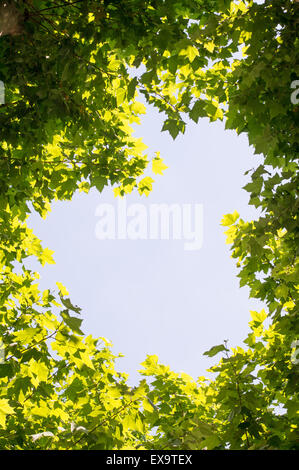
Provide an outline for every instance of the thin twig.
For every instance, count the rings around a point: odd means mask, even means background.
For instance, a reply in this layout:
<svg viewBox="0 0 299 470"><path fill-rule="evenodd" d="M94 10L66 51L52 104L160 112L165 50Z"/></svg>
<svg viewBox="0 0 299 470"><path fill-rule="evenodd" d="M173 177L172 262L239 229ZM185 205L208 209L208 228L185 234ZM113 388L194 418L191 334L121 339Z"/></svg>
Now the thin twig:
<svg viewBox="0 0 299 470"><path fill-rule="evenodd" d="M37 10L39 13L45 11L53 9L67 6L71 6L77 3L79 3L85 0L77 0L75 1L70 3L68 2L64 2L63 4L59 4L55 6L54 6L39 10Z"/></svg>
<svg viewBox="0 0 299 470"><path fill-rule="evenodd" d="M88 433L89 434L93 432L98 428L104 424L109 420L114 418L115 417L125 409L127 408L133 403L139 400L137 399L135 400L131 400L130 402L123 406L119 409L112 415L111 416L104 419L90 430ZM66 447L66 450L69 450L71 446L75 446L85 437L84 433L78 440Z"/></svg>
<svg viewBox="0 0 299 470"><path fill-rule="evenodd" d="M62 321L57 328L53 333L45 337L44 337L39 341L35 343L31 346L21 351L21 355L22 355L26 352L34 348L39 344L54 336L59 330L61 326L63 323L63 321ZM15 355L11 355L5 360L9 360L13 358L14 356Z"/></svg>

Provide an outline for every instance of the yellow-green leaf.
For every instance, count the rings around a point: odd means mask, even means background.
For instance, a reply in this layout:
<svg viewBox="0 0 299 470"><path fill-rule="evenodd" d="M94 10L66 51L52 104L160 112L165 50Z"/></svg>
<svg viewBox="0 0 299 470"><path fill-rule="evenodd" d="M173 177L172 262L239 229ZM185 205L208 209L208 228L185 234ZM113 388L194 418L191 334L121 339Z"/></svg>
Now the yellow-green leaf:
<svg viewBox="0 0 299 470"><path fill-rule="evenodd" d="M14 412L13 408L9 405L9 401L6 399L0 399L0 424L2 427L6 427L6 416L10 414L14 414Z"/></svg>

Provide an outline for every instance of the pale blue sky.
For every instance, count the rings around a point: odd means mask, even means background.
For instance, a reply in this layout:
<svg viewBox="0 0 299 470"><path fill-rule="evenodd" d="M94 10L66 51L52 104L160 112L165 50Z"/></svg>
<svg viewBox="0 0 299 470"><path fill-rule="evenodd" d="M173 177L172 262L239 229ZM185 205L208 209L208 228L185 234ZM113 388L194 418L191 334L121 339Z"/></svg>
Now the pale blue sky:
<svg viewBox="0 0 299 470"><path fill-rule="evenodd" d="M195 377L205 374L205 370L216 361L201 354L211 347L229 338L231 346L240 345L248 332L249 310L261 309L261 303L248 298L248 289L244 287L240 289L235 262L230 256L229 247L225 243L224 227L219 224L223 215L237 210L243 219L251 220L257 213L248 203L248 193L241 188L249 181L249 176L244 176L245 171L257 165L261 158L253 154L245 136L237 136L233 131L225 131L223 123L210 123L205 118L196 125L189 121L185 134L174 141L166 132L161 133L162 116L151 108L134 135L144 137L150 156L159 149L168 167L163 176L157 176L152 192L147 198L136 193L128 196L127 203L142 203L147 206L151 203L203 204L204 215L203 219L204 239L202 248L198 251L183 251L183 241L163 240L128 240L100 241L95 236L96 215L95 210L99 203L116 203L112 189L107 188L100 194L93 190L87 195L83 193L77 194L71 202L60 202L53 204L52 211L45 221L35 214L29 218L29 224L45 246L55 250L55 265L49 265L41 270L42 275L41 284L43 288L55 288L55 281L62 282L69 290L72 301L82 307L83 329L85 333L108 338L113 344L113 351L122 353L126 356L118 361L118 368L130 374L130 383L136 383L138 376L137 371L147 354L157 354L161 362L169 366L177 372L183 371Z"/></svg>

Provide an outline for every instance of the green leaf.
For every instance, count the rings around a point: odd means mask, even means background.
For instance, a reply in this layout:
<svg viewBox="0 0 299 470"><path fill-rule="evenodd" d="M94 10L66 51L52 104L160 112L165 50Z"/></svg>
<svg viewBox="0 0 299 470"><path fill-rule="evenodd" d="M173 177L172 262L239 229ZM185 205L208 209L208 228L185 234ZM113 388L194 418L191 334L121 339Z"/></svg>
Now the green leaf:
<svg viewBox="0 0 299 470"><path fill-rule="evenodd" d="M9 415L13 414L15 413L13 408L9 405L9 400L5 399L6 398L1 398L0 401L0 427L1 425L4 429L6 426L6 416Z"/></svg>
<svg viewBox="0 0 299 470"><path fill-rule="evenodd" d="M221 225L225 226L229 226L234 224L239 217L239 213L236 211L235 210L233 214L228 214L224 216L221 222Z"/></svg>
<svg viewBox="0 0 299 470"><path fill-rule="evenodd" d="M138 81L137 77L134 77L130 82L128 86L127 98L129 102L132 98L134 98L135 93L138 82Z"/></svg>
<svg viewBox="0 0 299 470"><path fill-rule="evenodd" d="M118 106L120 106L125 100L126 94L126 90L122 88L118 88L116 92L117 107Z"/></svg>
<svg viewBox="0 0 299 470"><path fill-rule="evenodd" d="M93 176L91 182L94 186L95 185L99 192L103 192L102 191L104 187L107 183L107 179L103 176L97 175L99 176Z"/></svg>
<svg viewBox="0 0 299 470"><path fill-rule="evenodd" d="M164 131L168 130L173 139L175 139L180 132L184 133L185 129L185 123L182 121L177 120L173 119L167 119L164 123L163 128L162 126L162 131Z"/></svg>
<svg viewBox="0 0 299 470"><path fill-rule="evenodd" d="M80 314L82 309L80 307L76 306L74 306L69 298L64 298L61 296L60 295L60 299L64 306L69 310L71 310L79 314Z"/></svg>
<svg viewBox="0 0 299 470"><path fill-rule="evenodd" d="M222 344L214 346L209 350L203 353L205 355L209 357L213 357L214 356L220 352L225 351L230 351Z"/></svg>
<svg viewBox="0 0 299 470"><path fill-rule="evenodd" d="M61 299L61 296L68 295L69 293L66 288L67 287L63 286L63 284L59 282L56 282L56 284L59 290L61 295L60 296Z"/></svg>
<svg viewBox="0 0 299 470"><path fill-rule="evenodd" d="M8 377L9 378L13 377L14 373L14 371L12 365L8 363L3 363L5 364L0 364L0 378Z"/></svg>
<svg viewBox="0 0 299 470"><path fill-rule="evenodd" d="M163 162L163 159L159 157L157 157L153 159L152 165L152 169L153 173L162 175L164 170L168 168Z"/></svg>
<svg viewBox="0 0 299 470"><path fill-rule="evenodd" d="M82 319L79 319L75 317L71 317L68 312L69 311L65 310L61 312L61 315L64 321L69 328L74 332L80 335L81 335L85 334L81 331L80 327L82 322Z"/></svg>
<svg viewBox="0 0 299 470"><path fill-rule="evenodd" d="M205 106L205 102L201 100L200 101L196 101L192 109L189 113L190 118L195 122L197 123L199 119L199 117L203 117L206 116Z"/></svg>

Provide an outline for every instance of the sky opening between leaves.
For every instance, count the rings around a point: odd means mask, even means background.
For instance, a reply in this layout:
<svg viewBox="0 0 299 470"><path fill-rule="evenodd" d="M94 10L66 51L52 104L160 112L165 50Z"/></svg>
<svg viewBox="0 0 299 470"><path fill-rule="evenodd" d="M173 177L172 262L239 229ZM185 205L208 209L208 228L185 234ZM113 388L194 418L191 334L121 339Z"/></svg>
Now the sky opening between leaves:
<svg viewBox="0 0 299 470"><path fill-rule="evenodd" d="M53 249L56 264L46 265L42 270L32 259L29 264L41 272L41 287L57 289L55 282L59 281L67 287L73 302L82 307L84 333L107 337L113 344L113 352L125 354L118 362L118 367L130 375L129 383L137 383L139 365L148 354L157 354L160 361L178 372L183 371L195 377L205 374L205 370L213 363L213 359L202 355L207 349L228 339L230 346L239 345L248 332L249 310L260 310L261 302L250 298L247 286L240 289L234 260L230 258L229 246L225 242L224 227L220 225L223 215L237 210L245 221L255 218L257 211L248 204L248 193L241 188L250 180L244 175L245 171L258 165L260 157L253 154L246 137L224 129L223 123L210 123L204 118L197 125L189 121L185 133L173 141L167 132L160 133L164 118L154 109L149 106L141 125L136 127L135 137L143 137L149 156L159 150L168 168L161 175L156 175L153 191L147 197L132 193L126 196L127 205L139 203L148 209L150 204L203 204L203 247L198 251L184 251L184 240L98 240L95 234L97 205L105 203L112 204L117 211L117 201L110 186L100 194L93 190L88 194L76 194L70 202L55 202L46 220L33 213L27 222L46 247Z"/></svg>

